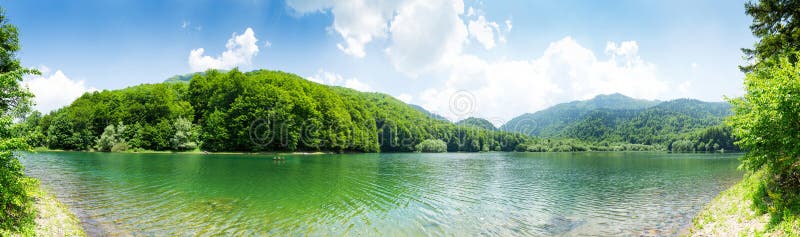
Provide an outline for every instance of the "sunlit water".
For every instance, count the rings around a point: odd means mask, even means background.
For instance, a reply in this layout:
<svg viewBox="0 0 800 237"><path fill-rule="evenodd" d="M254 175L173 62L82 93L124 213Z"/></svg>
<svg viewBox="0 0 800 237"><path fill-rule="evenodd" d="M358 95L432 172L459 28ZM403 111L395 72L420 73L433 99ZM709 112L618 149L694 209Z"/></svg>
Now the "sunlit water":
<svg viewBox="0 0 800 237"><path fill-rule="evenodd" d="M78 215L89 235L298 235L372 235L393 236L442 235L450 236L497 235L676 235L691 223L691 218L717 194L740 179L742 173L736 170L738 154L598 153L457 153L435 154L366 154L287 156L285 161L273 161L270 156L242 155L134 154L58 152L27 154L21 159L29 175L38 178Z"/></svg>

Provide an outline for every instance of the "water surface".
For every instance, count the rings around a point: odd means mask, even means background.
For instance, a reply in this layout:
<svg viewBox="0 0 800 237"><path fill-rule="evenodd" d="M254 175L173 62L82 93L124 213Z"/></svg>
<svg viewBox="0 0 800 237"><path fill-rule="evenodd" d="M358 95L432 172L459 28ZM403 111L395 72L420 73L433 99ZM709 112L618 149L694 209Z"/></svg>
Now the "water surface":
<svg viewBox="0 0 800 237"><path fill-rule="evenodd" d="M363 154L287 156L285 161L273 161L270 156L238 155L89 153L74 152L26 153L21 160L28 175L38 178L78 215L90 235L313 235L378 235L401 236L434 235L463 236L486 235L675 235L690 224L692 217L717 194L739 180L742 174L736 168L740 154L611 153L455 153L433 154Z"/></svg>

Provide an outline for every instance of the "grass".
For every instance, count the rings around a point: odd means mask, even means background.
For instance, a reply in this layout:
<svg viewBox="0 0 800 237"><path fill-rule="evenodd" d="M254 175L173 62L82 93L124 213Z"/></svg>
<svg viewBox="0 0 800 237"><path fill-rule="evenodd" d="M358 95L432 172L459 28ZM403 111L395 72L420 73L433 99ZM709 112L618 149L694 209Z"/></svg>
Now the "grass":
<svg viewBox="0 0 800 237"><path fill-rule="evenodd" d="M784 217L783 221L775 223L775 218L771 218L770 214L758 211L754 205L753 199L762 183L764 172L756 172L754 173L745 175L744 179L727 190L722 192L697 215L693 220L693 224L689 234L691 236L800 236L800 219L796 216L788 216Z"/></svg>

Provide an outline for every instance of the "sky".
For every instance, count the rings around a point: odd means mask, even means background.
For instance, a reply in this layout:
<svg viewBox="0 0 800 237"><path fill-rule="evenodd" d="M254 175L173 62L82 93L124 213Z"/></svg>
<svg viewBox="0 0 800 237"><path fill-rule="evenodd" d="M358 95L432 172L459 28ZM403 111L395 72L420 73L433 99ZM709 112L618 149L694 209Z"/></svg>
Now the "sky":
<svg viewBox="0 0 800 237"><path fill-rule="evenodd" d="M499 125L521 114L534 112L559 103L588 99L600 94L620 93L636 98L665 100L683 98L717 101L743 94L742 74L736 66L744 64L740 48L751 47L755 40L748 28L752 19L743 12L744 1L549 1L395 0L389 1L323 0L143 1L44 1L0 0L10 21L19 28L22 50L17 54L23 65L40 69L43 75L26 78L25 83L36 96L36 109L46 112L65 106L85 92L118 89L145 83L158 83L172 76L211 69L229 69L237 67L243 71L266 69L290 72L314 82L391 95L405 102L418 105L455 121L469 117L481 117Z"/></svg>

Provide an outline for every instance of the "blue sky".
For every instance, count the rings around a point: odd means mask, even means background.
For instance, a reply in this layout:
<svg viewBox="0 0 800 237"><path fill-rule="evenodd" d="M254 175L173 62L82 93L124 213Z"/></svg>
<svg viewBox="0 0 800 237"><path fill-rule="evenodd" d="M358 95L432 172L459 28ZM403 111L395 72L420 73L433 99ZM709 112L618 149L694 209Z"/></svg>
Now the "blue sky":
<svg viewBox="0 0 800 237"><path fill-rule="evenodd" d="M458 0L427 1L417 0L375 1L269 1L253 0L231 1L38 1L0 0L13 24L19 26L22 49L18 56L25 66L43 68L44 76L27 79L30 87L37 96L38 109L47 111L67 104L85 91L122 88L143 83L159 82L173 75L212 68L268 69L288 71L321 83L387 93L456 120L471 116L485 117L498 125L517 115L542 109L557 103L590 98L598 94L618 92L634 97L652 99L694 98L718 102L725 96L742 95L741 74L736 67L743 63L739 48L751 46L754 40L748 29L751 19L743 13L743 1L464 1Z"/></svg>

